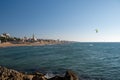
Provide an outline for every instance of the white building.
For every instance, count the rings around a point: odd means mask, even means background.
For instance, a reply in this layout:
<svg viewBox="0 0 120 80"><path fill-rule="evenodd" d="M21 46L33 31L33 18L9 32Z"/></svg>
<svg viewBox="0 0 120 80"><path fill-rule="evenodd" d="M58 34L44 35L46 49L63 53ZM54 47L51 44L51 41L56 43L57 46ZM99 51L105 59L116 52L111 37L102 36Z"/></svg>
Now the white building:
<svg viewBox="0 0 120 80"><path fill-rule="evenodd" d="M4 33L0 35L2 37L9 38L10 36L10 34L8 33Z"/></svg>
<svg viewBox="0 0 120 80"><path fill-rule="evenodd" d="M37 41L37 37L36 39L34 33L32 39L33 41Z"/></svg>

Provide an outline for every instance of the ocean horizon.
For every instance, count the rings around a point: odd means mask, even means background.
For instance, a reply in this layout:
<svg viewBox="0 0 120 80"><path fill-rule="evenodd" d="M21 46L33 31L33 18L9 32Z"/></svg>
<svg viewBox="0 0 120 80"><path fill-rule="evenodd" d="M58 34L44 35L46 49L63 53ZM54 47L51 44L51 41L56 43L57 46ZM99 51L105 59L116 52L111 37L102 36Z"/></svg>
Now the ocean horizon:
<svg viewBox="0 0 120 80"><path fill-rule="evenodd" d="M62 44L51 45L37 46L33 46L15 47L8 47L0 48L0 65L20 71L31 73L37 71L44 72L42 73L60 74L62 75L67 70L73 70L78 76L84 80L120 80L120 75L119 77L120 71L120 63L119 65L120 59L120 50L119 52L120 46L120 42L74 42L76 43Z"/></svg>

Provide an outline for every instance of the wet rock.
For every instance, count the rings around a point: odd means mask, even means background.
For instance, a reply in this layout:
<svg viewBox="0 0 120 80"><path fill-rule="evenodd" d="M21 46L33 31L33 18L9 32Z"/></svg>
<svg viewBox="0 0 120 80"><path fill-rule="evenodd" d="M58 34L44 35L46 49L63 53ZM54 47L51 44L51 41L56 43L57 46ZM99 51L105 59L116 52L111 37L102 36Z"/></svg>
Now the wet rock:
<svg viewBox="0 0 120 80"><path fill-rule="evenodd" d="M39 76L35 75L32 79L33 80L48 80L43 76Z"/></svg>
<svg viewBox="0 0 120 80"><path fill-rule="evenodd" d="M34 75L24 75L23 80L32 80L33 76Z"/></svg>
<svg viewBox="0 0 120 80"><path fill-rule="evenodd" d="M8 69L4 67L1 67L0 65L0 80L79 80L77 75L72 71L69 70L68 72L67 70L64 77L58 76L54 76L50 78L46 78L48 77L45 77L50 75L45 75L41 73L37 72L34 74L24 74L20 72L10 69Z"/></svg>
<svg viewBox="0 0 120 80"><path fill-rule="evenodd" d="M17 71L10 69L6 69L8 68L2 67L0 65L0 80L23 80L23 76L25 76L23 74Z"/></svg>
<svg viewBox="0 0 120 80"><path fill-rule="evenodd" d="M66 73L64 77L64 80L79 80L78 76L72 71L68 70L70 71L66 71Z"/></svg>
<svg viewBox="0 0 120 80"><path fill-rule="evenodd" d="M34 75L43 76L45 75L39 72L35 72Z"/></svg>
<svg viewBox="0 0 120 80"><path fill-rule="evenodd" d="M33 80L47 80L44 76L44 74L37 72L36 72L32 79Z"/></svg>
<svg viewBox="0 0 120 80"><path fill-rule="evenodd" d="M64 77L56 76L46 80L79 80L78 76L72 71L68 70L70 71L66 71L66 73Z"/></svg>
<svg viewBox="0 0 120 80"><path fill-rule="evenodd" d="M64 77L56 76L54 77L53 77L49 79L46 80L64 80Z"/></svg>

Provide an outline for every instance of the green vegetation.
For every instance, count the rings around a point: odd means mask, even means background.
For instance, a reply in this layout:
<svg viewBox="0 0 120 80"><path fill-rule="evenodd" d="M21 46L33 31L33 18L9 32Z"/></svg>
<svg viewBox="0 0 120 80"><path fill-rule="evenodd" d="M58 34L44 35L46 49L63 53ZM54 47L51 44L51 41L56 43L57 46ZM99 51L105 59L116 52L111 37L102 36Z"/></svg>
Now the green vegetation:
<svg viewBox="0 0 120 80"><path fill-rule="evenodd" d="M4 37L0 36L0 39L2 43L5 42L18 41L20 41L20 38L14 37Z"/></svg>

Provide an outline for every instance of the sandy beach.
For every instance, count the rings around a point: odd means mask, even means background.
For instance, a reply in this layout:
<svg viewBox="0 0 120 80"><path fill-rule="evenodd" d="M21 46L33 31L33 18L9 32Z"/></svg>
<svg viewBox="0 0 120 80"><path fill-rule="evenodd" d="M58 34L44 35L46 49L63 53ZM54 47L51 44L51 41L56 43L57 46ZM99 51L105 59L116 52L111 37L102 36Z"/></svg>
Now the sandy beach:
<svg viewBox="0 0 120 80"><path fill-rule="evenodd" d="M8 47L21 46L39 46L46 45L57 44L61 44L63 42L52 42L54 43L48 42L39 42L29 43L31 42L23 43L17 43L5 42L6 43L1 43L0 46L0 48L4 47Z"/></svg>

